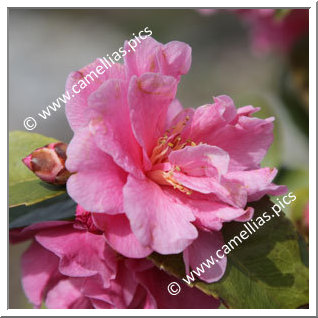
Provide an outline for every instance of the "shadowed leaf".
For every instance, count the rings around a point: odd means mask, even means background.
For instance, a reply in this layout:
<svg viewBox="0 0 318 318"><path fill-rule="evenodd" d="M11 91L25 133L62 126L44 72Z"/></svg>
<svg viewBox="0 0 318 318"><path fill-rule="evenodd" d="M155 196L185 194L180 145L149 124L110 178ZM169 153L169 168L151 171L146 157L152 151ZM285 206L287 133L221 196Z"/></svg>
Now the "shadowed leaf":
<svg viewBox="0 0 318 318"><path fill-rule="evenodd" d="M308 267L304 264L308 264L308 247L299 236L291 222L281 212L280 217L274 215L271 208L274 204L265 196L263 199L250 205L255 208L254 222L266 212L271 216L271 220L268 221L247 239L232 250L228 256L228 265L224 276L220 281L210 284L197 280L193 285L207 294L220 298L225 305L230 308L296 308L308 304ZM149 258L159 267L180 278L185 277L184 267L181 254L169 256L160 255L154 253ZM227 242L244 229L244 223L232 222L224 225L223 229L224 241Z"/></svg>

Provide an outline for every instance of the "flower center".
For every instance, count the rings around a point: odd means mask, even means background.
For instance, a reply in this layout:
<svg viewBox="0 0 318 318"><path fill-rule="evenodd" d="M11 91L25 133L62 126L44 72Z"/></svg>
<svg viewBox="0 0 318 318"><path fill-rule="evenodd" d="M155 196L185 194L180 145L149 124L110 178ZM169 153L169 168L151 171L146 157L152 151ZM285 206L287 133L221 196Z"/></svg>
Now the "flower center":
<svg viewBox="0 0 318 318"><path fill-rule="evenodd" d="M152 165L152 169L147 173L148 177L157 183L161 185L165 185L172 186L182 192L190 195L192 191L176 181L173 177L175 171L181 172L181 168L178 166L172 166L168 160L169 154L173 151L179 150L184 148L187 146L196 146L196 143L195 143L189 139L185 140L181 137L181 133L189 120L189 116L186 116L185 119L177 123L177 124L166 131L164 136L159 138L150 158Z"/></svg>

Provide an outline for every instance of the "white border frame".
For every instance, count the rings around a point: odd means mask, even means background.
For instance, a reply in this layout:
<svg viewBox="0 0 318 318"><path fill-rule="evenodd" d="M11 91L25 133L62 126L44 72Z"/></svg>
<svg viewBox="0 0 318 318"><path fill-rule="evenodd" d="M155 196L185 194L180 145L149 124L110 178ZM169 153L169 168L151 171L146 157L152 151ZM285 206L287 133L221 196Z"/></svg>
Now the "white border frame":
<svg viewBox="0 0 318 318"><path fill-rule="evenodd" d="M275 0L259 1L256 5L255 1L235 1L225 0L213 3L209 0L185 1L179 0L175 1L163 0L157 3L139 0L132 3L126 0L109 2L94 0L89 1L90 6L87 6L87 2L80 0L73 2L69 0L49 0L45 2L38 0L31 0L27 2L22 0L13 0L2 3L0 17L1 33L1 43L5 44L0 51L2 69L0 90L2 98L1 117L4 124L0 126L1 136L4 145L6 139L8 126L4 118L7 118L7 81L7 48L7 26L7 9L15 7L25 8L30 7L52 8L56 7L63 8L103 8L129 8L132 4L136 7L149 8L153 7L172 8L181 7L198 8L219 7L223 8L228 7L281 7L310 8L310 50L309 59L310 63L309 74L310 83L309 90L310 111L309 122L309 166L310 172L309 183L310 211L316 211L316 83L316 1L287 1ZM3 283L0 289L0 316L105 316L106 312L108 316L161 316L165 315L200 316L276 316L316 316L316 213L310 213L310 255L309 259L310 279L309 309L240 309L223 310L213 309L152 309L137 310L133 309L100 310L66 309L7 309L8 298L7 283L7 261L8 256L7 223L7 214L3 212L7 210L7 187L2 183L0 195L1 195L2 214L4 219L1 223L1 247L2 255L6 255L6 260L2 259L1 266L1 274ZM3 170L7 167L7 157L1 156L1 166Z"/></svg>

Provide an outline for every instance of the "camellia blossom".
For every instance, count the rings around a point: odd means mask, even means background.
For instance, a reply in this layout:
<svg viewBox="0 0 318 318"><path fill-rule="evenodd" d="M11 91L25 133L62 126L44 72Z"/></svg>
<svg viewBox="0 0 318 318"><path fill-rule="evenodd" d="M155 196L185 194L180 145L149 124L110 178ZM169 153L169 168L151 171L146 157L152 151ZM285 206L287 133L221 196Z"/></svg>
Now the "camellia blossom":
<svg viewBox="0 0 318 318"><path fill-rule="evenodd" d="M48 183L59 185L65 184L70 174L65 167L66 153L67 144L59 142L55 142L57 143L52 143L40 148L36 149L30 154L22 160L24 164L42 180Z"/></svg>
<svg viewBox="0 0 318 318"><path fill-rule="evenodd" d="M103 236L97 233L97 229L92 227L91 215L78 206L76 222L54 221L34 224L21 230L14 230L10 232L12 242L17 242L32 238L33 240L29 248L22 256L22 286L29 301L38 309L44 301L45 306L50 309L109 309L114 308L118 309L125 308L135 309L142 308L218 308L219 301L201 292L197 289L189 287L157 268L148 259L136 260L124 258L109 247ZM167 289L168 284L177 280L182 286L182 291L177 295L171 296Z"/></svg>
<svg viewBox="0 0 318 318"><path fill-rule="evenodd" d="M243 19L249 25L252 39L252 43L254 51L259 52L268 52L275 48L283 52L288 52L297 41L303 36L307 34L308 36L309 28L309 9L300 9L286 10L287 12L282 17L276 16L277 10L273 9L246 9L244 10L238 10Z"/></svg>
<svg viewBox="0 0 318 318"><path fill-rule="evenodd" d="M149 37L140 44L135 52L125 56L124 65L116 64L66 104L66 113L74 134L67 151L66 167L72 174L67 182L67 190L70 196L87 211L94 212L94 221L98 228L103 230L108 244L125 257L142 258L155 251L162 254L173 254L184 252L186 267L195 267L224 244L220 230L224 222L249 220L254 209L248 206L248 202L259 200L265 194L280 195L286 192L286 187L271 183L278 171L274 168L261 168L260 164L273 140L273 118L261 119L250 116L260 109L248 106L237 109L229 96L216 96L212 103L193 109L184 109L176 98L177 86L182 75L188 72L191 62L191 49L187 44L175 41L164 45ZM81 79L96 69L101 63L97 60L79 71L70 74L66 86L67 91ZM210 282L220 279L225 271L226 261L225 256L214 268L201 275L202 280Z"/></svg>

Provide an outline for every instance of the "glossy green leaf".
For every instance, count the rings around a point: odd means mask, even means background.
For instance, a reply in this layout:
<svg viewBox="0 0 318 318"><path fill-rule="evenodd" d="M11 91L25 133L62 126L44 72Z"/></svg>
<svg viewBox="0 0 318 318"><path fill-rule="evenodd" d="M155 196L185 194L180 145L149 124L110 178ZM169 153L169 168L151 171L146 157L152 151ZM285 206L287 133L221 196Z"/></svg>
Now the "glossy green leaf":
<svg viewBox="0 0 318 318"><path fill-rule="evenodd" d="M226 273L219 282L208 284L197 280L193 285L207 294L220 298L227 308L296 308L308 304L308 261L308 252L307 247L297 233L291 222L283 214L279 217L274 216L245 241L229 253ZM185 277L184 267L181 255L163 256L165 255L152 254L149 258L153 260L156 265L179 278ZM232 222L225 225L223 229L224 241L228 241L245 229L243 223ZM254 221L266 211L271 215L273 203L266 197L253 205L255 209Z"/></svg>
<svg viewBox="0 0 318 318"><path fill-rule="evenodd" d="M21 205L21 206L10 208L9 213L9 227L10 229L22 227L30 225L34 223L57 220L69 219L75 217L76 204L66 193L57 197L40 202L30 206Z"/></svg>
<svg viewBox="0 0 318 318"><path fill-rule="evenodd" d="M22 159L31 153L35 149L46 145L53 142L57 142L57 140L39 134L27 132L15 131L9 133L9 206L12 207L22 205L30 205L65 193L65 187L49 185L43 182L36 176L22 163Z"/></svg>

